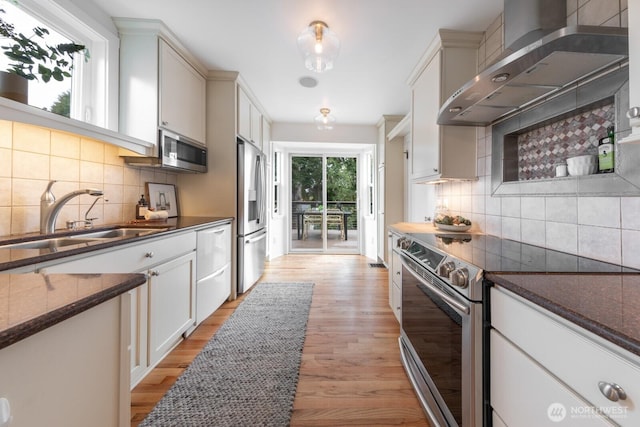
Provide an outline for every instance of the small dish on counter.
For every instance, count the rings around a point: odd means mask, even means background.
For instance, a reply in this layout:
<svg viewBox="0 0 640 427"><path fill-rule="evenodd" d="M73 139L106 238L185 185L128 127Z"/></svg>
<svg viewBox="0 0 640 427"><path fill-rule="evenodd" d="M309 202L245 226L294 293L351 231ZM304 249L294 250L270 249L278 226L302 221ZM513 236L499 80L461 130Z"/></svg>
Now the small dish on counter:
<svg viewBox="0 0 640 427"><path fill-rule="evenodd" d="M468 231L471 227L471 225L462 224L456 225L451 225L441 224L436 222L435 225L438 229L445 231L463 232Z"/></svg>

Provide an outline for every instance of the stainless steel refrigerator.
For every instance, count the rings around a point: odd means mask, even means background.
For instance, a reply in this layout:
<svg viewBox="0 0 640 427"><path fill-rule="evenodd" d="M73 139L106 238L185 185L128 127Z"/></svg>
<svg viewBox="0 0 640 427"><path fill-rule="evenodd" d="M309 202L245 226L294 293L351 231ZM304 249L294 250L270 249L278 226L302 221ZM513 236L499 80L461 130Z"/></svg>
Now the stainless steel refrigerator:
<svg viewBox="0 0 640 427"><path fill-rule="evenodd" d="M238 293L243 293L256 283L264 271L266 252L266 166L265 155L252 143L238 137L237 142L238 158L238 214L237 223L238 255L237 259L238 285Z"/></svg>

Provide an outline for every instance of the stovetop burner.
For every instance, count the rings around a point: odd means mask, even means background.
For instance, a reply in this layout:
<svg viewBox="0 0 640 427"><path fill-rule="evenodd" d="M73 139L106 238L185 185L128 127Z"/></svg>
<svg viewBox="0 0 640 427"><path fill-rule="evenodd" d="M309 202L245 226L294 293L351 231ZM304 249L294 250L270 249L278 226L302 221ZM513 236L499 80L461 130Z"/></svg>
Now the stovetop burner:
<svg viewBox="0 0 640 427"><path fill-rule="evenodd" d="M449 233L435 232L433 233L411 233L407 234L419 245L435 248L451 256L475 266L487 272L518 272L599 273L638 273L640 270L583 257L537 246L489 235L469 233Z"/></svg>

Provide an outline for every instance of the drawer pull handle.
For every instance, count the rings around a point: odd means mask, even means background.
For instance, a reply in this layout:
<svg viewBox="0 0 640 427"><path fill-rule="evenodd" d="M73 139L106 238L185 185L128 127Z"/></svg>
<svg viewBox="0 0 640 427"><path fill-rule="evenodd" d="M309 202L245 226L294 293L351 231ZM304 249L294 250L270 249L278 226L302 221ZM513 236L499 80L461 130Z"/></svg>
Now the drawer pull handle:
<svg viewBox="0 0 640 427"><path fill-rule="evenodd" d="M153 258L154 257L154 253L152 252L147 252L145 255L145 257L149 258Z"/></svg>
<svg viewBox="0 0 640 427"><path fill-rule="evenodd" d="M401 273L402 272L398 271L397 270L396 275L400 275Z"/></svg>
<svg viewBox="0 0 640 427"><path fill-rule="evenodd" d="M611 401L626 400L627 396L626 393L622 387L615 383L609 383L602 381L598 382L598 386L601 392L607 399Z"/></svg>
<svg viewBox="0 0 640 427"><path fill-rule="evenodd" d="M151 276L159 276L160 274L160 272L156 270L155 270L151 272Z"/></svg>

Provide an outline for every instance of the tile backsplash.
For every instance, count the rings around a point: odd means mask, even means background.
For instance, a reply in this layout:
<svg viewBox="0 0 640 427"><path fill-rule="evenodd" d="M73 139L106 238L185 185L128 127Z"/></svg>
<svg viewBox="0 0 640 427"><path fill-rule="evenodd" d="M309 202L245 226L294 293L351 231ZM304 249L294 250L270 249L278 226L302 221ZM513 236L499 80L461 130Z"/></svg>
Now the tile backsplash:
<svg viewBox="0 0 640 427"><path fill-rule="evenodd" d="M162 171L127 166L119 156L119 148L103 142L53 130L16 122L0 120L0 237L39 231L40 198L50 180L58 181L52 187L53 195L60 197L69 192L83 188L96 188L104 191L104 195L90 212L90 217L97 217L95 224L109 224L132 220L135 214L135 205L145 190L145 182L152 182L176 184L176 175ZM73 199L66 204L57 220L56 228L64 228L67 220L83 219L87 210L94 201L94 196L84 195Z"/></svg>

